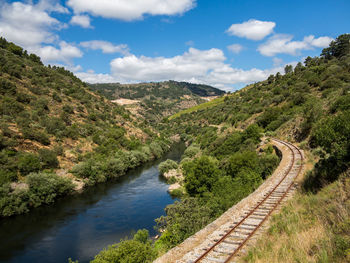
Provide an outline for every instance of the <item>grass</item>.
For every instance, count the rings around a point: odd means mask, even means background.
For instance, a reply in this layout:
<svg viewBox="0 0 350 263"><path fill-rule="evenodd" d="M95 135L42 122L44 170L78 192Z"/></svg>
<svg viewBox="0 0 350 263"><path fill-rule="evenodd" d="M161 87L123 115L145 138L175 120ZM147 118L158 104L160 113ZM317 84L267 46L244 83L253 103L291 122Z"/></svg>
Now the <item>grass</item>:
<svg viewBox="0 0 350 263"><path fill-rule="evenodd" d="M215 99L214 99L211 101L197 105L193 107L183 110L169 117L169 121L170 120L180 117L181 115L190 113L195 112L199 110L206 109L220 104L224 102L224 98L226 97L220 97Z"/></svg>
<svg viewBox="0 0 350 263"><path fill-rule="evenodd" d="M282 262L286 263L293 262L350 262L350 178L349 173L340 179L324 188L316 194L309 194L300 192L292 199L288 203L279 214L273 216L268 232L259 239L254 247L249 250L247 255L239 262L266 262L273 263Z"/></svg>

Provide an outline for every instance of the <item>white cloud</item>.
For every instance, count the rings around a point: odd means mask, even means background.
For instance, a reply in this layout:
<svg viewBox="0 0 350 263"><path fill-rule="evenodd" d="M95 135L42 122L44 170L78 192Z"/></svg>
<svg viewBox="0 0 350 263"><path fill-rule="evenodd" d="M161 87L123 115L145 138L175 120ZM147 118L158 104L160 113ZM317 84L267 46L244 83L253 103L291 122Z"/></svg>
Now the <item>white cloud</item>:
<svg viewBox="0 0 350 263"><path fill-rule="evenodd" d="M87 72L76 72L75 75L85 82L93 84L96 83L113 83L118 82L118 79L114 77L109 74L95 73L94 71L90 70Z"/></svg>
<svg viewBox="0 0 350 263"><path fill-rule="evenodd" d="M233 53L238 54L243 50L243 46L239 44L234 44L227 46L227 49Z"/></svg>
<svg viewBox="0 0 350 263"><path fill-rule="evenodd" d="M4 3L0 10L0 34L8 40L20 45L28 49L41 43L52 43L57 37L50 30L55 27L58 28L63 25L56 19L50 16L43 8L47 8L47 2L44 6L44 2L40 2L36 5L24 4L20 2L15 2L11 4Z"/></svg>
<svg viewBox="0 0 350 263"><path fill-rule="evenodd" d="M90 1L82 0L68 0L67 5L73 9L75 13L81 13L86 12L96 16L102 16L102 17L119 19L129 21L137 19L142 19L144 15L148 14L151 15L172 15L181 14L191 9L195 6L195 0L123 0L88 0Z"/></svg>
<svg viewBox="0 0 350 263"><path fill-rule="evenodd" d="M90 17L86 15L75 15L71 18L70 23L70 24L75 25L82 26L80 27L87 28L91 28L90 21Z"/></svg>
<svg viewBox="0 0 350 263"><path fill-rule="evenodd" d="M253 40L260 40L264 38L273 32L273 28L276 26L275 22L265 21L261 21L253 19L251 19L247 21L240 24L232 24L228 30L226 32L230 35L234 35L240 37L242 37Z"/></svg>
<svg viewBox="0 0 350 263"><path fill-rule="evenodd" d="M201 51L194 48L189 48L189 51L184 53L183 55L177 56L171 58L159 57L152 58L143 56L137 57L134 55L130 55L123 58L116 58L111 63L111 68L112 74L120 78L125 81L131 80L136 81L166 80L171 79L182 80L198 76L205 76L209 70L222 66L223 62L226 58L221 50L213 48L213 49Z"/></svg>
<svg viewBox="0 0 350 263"><path fill-rule="evenodd" d="M124 55L128 55L129 53L129 49L127 45L125 44L115 45L107 41L95 40L91 40L93 41L89 41L81 42L80 45L85 48L94 50L98 50L98 49L102 50L103 53L119 53Z"/></svg>
<svg viewBox="0 0 350 263"><path fill-rule="evenodd" d="M45 63L49 62L53 62L62 61L66 63L70 64L73 58L82 57L83 54L80 49L73 45L65 42L66 41L61 41L59 44L59 48L49 45L50 46L45 46L35 49L35 53L39 55Z"/></svg>
<svg viewBox="0 0 350 263"><path fill-rule="evenodd" d="M268 39L269 40L258 47L258 51L265 56L273 56L277 54L299 55L301 50L309 50L315 47L326 47L333 39L329 37L324 37L316 38L312 35L304 37L303 41L292 41L293 37L292 35L277 34Z"/></svg>
<svg viewBox="0 0 350 263"><path fill-rule="evenodd" d="M237 68L233 68L230 64L225 63L226 59L223 52L219 49L199 50L194 48L190 48L184 54L168 58L164 57L156 57L136 56L131 54L122 58L117 58L111 61L111 74L98 74L90 71L86 72L76 72L75 74L83 80L90 83L107 82L135 83L139 82L172 80L183 81L187 81L195 83L203 83L215 86L227 90L233 90L232 85L239 84L245 84L266 79L270 74L274 74L279 71L283 72L283 66L264 70L254 68L249 70L245 70Z"/></svg>
<svg viewBox="0 0 350 263"><path fill-rule="evenodd" d="M315 39L313 35L309 35L311 36L306 37L306 41L310 43L312 46L320 48L324 48L329 46L330 42L334 40L333 38L325 36L324 37L320 37Z"/></svg>

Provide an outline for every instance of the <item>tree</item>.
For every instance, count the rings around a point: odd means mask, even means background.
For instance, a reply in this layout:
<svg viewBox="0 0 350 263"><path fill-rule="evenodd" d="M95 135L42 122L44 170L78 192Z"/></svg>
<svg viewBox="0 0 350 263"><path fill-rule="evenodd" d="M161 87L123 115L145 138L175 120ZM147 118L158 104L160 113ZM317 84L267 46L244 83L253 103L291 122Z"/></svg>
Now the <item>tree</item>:
<svg viewBox="0 0 350 263"><path fill-rule="evenodd" d="M286 65L284 69L286 75L287 74L294 72L293 71L293 66L291 65Z"/></svg>
<svg viewBox="0 0 350 263"><path fill-rule="evenodd" d="M132 240L123 240L119 243L111 246L99 253L91 263L119 262L142 263L148 262L152 262L156 258L157 254L153 247L151 246L151 242L148 237L148 231L144 229L138 231L134 236Z"/></svg>
<svg viewBox="0 0 350 263"><path fill-rule="evenodd" d="M158 168L161 174L167 173L168 171L172 169L176 169L178 168L178 164L174 161L169 159L159 164Z"/></svg>
<svg viewBox="0 0 350 263"><path fill-rule="evenodd" d="M39 157L37 155L30 153L24 153L20 155L18 159L18 168L22 175L26 175L32 172L37 172L41 169L41 165Z"/></svg>
<svg viewBox="0 0 350 263"><path fill-rule="evenodd" d="M216 159L208 156L202 156L191 163L187 163L183 166L185 177L185 185L186 189L190 196L195 196L197 195L202 196L205 192L210 192L213 186L218 179L220 175L220 171L218 167L218 163Z"/></svg>
<svg viewBox="0 0 350 263"><path fill-rule="evenodd" d="M341 57L350 53L350 34L345 34L338 36L335 40L331 42L328 48L323 49L321 56L327 59L331 59L332 57L341 58Z"/></svg>

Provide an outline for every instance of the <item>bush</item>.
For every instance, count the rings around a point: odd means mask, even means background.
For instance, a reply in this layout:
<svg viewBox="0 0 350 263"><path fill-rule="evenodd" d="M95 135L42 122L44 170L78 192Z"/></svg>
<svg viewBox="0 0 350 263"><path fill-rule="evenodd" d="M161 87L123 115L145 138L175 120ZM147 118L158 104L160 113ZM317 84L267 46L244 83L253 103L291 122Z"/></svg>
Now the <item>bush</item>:
<svg viewBox="0 0 350 263"><path fill-rule="evenodd" d="M87 179L88 179L88 183L89 185L93 185L97 183L104 182L106 181L106 177L103 173L103 167L98 161L91 159L88 160L80 163L74 166L71 171L74 175L80 178Z"/></svg>
<svg viewBox="0 0 350 263"><path fill-rule="evenodd" d="M148 237L148 230L140 230L134 235L133 239L129 240L126 239L117 244L110 246L99 253L91 263L121 262L144 263L151 262L157 257L157 253L152 246L150 241Z"/></svg>
<svg viewBox="0 0 350 263"><path fill-rule="evenodd" d="M50 140L47 134L46 133L41 131L28 128L23 128L25 129L22 129L23 136L24 138L37 141L44 145L50 145Z"/></svg>
<svg viewBox="0 0 350 263"><path fill-rule="evenodd" d="M16 189L15 191L12 191L10 184L6 184L0 187L0 215L4 217L28 212L33 207L37 207L43 204L49 204L55 201L59 197L66 195L72 192L74 188L74 186L70 179L57 176L56 174L36 173L31 173L25 178L29 188Z"/></svg>
<svg viewBox="0 0 350 263"><path fill-rule="evenodd" d="M41 169L41 165L39 157L35 154L29 153L22 153L18 158L18 168L20 172L22 175L26 175L32 172L37 172Z"/></svg>
<svg viewBox="0 0 350 263"><path fill-rule="evenodd" d="M152 153L156 158L160 158L163 154L164 152L162 148L159 143L155 142L152 142L149 146L150 149Z"/></svg>
<svg viewBox="0 0 350 263"><path fill-rule="evenodd" d="M59 164L57 157L57 154L53 151L46 149L40 149L39 152L39 157L41 162L42 168L46 169L49 168L56 168L60 165Z"/></svg>
<svg viewBox="0 0 350 263"><path fill-rule="evenodd" d="M192 145L187 148L182 156L182 158L192 158L196 156L200 151L200 147L197 145Z"/></svg>
<svg viewBox="0 0 350 263"><path fill-rule="evenodd" d="M75 187L70 179L58 176L56 174L40 173L32 173L26 177L26 181L29 186L29 190L31 205L35 207L39 206L42 204L48 204L53 203L56 198L63 196L72 192Z"/></svg>
<svg viewBox="0 0 350 263"><path fill-rule="evenodd" d="M16 86L11 82L5 79L0 79L0 94L5 95L3 94L14 95L16 94Z"/></svg>
<svg viewBox="0 0 350 263"><path fill-rule="evenodd" d="M161 174L164 174L168 172L168 171L172 169L176 169L178 168L178 164L174 161L169 159L159 164L158 168Z"/></svg>
<svg viewBox="0 0 350 263"><path fill-rule="evenodd" d="M185 187L187 191L190 196L202 196L205 192L210 192L213 186L218 179L221 173L219 169L217 160L211 157L207 156L202 156L190 163L183 164L183 169L185 177Z"/></svg>

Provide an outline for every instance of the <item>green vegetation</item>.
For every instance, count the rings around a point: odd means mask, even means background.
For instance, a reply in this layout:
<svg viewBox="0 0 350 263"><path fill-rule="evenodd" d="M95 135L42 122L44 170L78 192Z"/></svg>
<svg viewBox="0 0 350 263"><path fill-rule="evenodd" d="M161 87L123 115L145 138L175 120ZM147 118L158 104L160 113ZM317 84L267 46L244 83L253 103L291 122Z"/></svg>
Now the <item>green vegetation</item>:
<svg viewBox="0 0 350 263"><path fill-rule="evenodd" d="M57 198L70 193L72 191L60 191L61 187L56 185L47 174L54 174L57 169L63 171L62 179L71 181L78 180L89 186L125 174L126 171L152 159L161 157L169 148L171 141L136 117L123 107L113 103L88 89L87 85L64 68L53 66L44 66L36 55L31 54L0 37L0 113L2 117L0 121L0 158L1 216L8 216L28 211L32 207L53 202ZM43 177L54 191L42 197L31 187L33 173ZM70 171L74 176L69 175Z"/></svg>
<svg viewBox="0 0 350 263"><path fill-rule="evenodd" d="M73 192L74 186L70 179L57 176L56 174L42 173L31 173L26 177L24 182L16 186L6 183L0 186L0 216L9 216L28 212L32 207L36 207L45 204L51 204L58 198Z"/></svg>
<svg viewBox="0 0 350 263"><path fill-rule="evenodd" d="M335 182L323 188L317 194L310 194L300 193L283 208L281 213L273 217L272 222L267 234L260 239L255 247L250 250L247 255L241 262L310 262L349 262L350 258L350 240L349 236L350 226L349 222L350 212L350 182L349 171L341 175L341 180Z"/></svg>
<svg viewBox="0 0 350 263"><path fill-rule="evenodd" d="M133 237L132 239L126 239L122 240L117 244L109 246L108 248L100 252L91 262L94 263L117 262L125 263L128 262L139 263L143 263L152 262L156 258L157 254L155 250L152 245L152 241L149 240L148 231L146 230L139 230Z"/></svg>
<svg viewBox="0 0 350 263"><path fill-rule="evenodd" d="M177 118L184 114L188 114L194 112L208 108L209 108L216 105L220 104L226 99L223 97L218 97L220 98L216 98L208 102L204 103L198 105L181 111L169 117L169 120L171 120L175 118Z"/></svg>
<svg viewBox="0 0 350 263"><path fill-rule="evenodd" d="M286 67L284 76L280 74L272 75L265 81L254 84L221 99L221 103L204 104L171 117L168 129L180 134L186 140L191 141L200 146L201 152L188 155L181 164L185 177L185 186L187 193L180 201L166 208L167 215L157 220L158 225L164 232L155 245L161 253L174 246L210 222L233 204L255 189L263 179L271 173L279 161L271 153L271 147L265 148L263 155L257 155L255 150L261 132L300 144L315 163L315 168L307 174L298 197L276 217L270 229L268 240L262 240L243 261L252 262L344 262L349 260L350 243L348 237L349 201L348 203L350 147L350 113L348 104L350 88L350 34L340 36L318 57L306 59L304 65L300 63L294 68L290 66ZM187 158L195 156L192 160Z"/></svg>
<svg viewBox="0 0 350 263"><path fill-rule="evenodd" d="M130 105L125 106L133 112L137 112L148 123L156 124L164 118L173 114L180 110L194 106L205 101L200 97L219 96L225 93L223 91L206 85L186 83L186 82L167 81L165 82L155 83L127 84L112 83L104 84L95 84L88 86L94 91L98 92L111 100L116 100L121 98L134 100L134 103Z"/></svg>
<svg viewBox="0 0 350 263"><path fill-rule="evenodd" d="M72 173L74 179L83 181L87 185L92 185L123 174L129 169L149 160L161 157L171 144L170 137L177 134L191 146L186 150L179 165L167 161L159 167L164 171L175 167L183 173L185 179L181 183L184 190L180 200L166 208L166 215L156 220L162 236L152 245L145 231L138 232L132 240L124 240L97 255L94 262L150 262L158 255L175 246L219 216L230 207L256 189L264 179L272 173L279 161L271 145L259 145L263 134L299 143L315 163L315 167L307 175L297 198L275 219L269 234L272 241L262 243L247 256L246 262L269 258L269 262L306 262L343 262L349 259L349 190L350 132L350 34L340 35L319 57L306 57L304 64L298 63L294 68L290 65L286 66L284 75L278 73L261 82L250 85L239 91L172 115L182 107L187 109L190 104L196 105L202 101L198 95L214 95L215 90L204 86L173 82L140 84L135 86L115 84L107 84L91 86L110 98L124 98L141 100L141 108L135 110L137 117L123 107L113 103L92 91L69 71L59 67L43 66L38 57L1 38L0 43L0 112L2 116L0 124L0 212L2 216L19 214L39 205L52 203L58 198L72 192L74 186L71 180L53 173L59 168ZM292 249L292 245L305 236L309 237L302 250Z"/></svg>
<svg viewBox="0 0 350 263"><path fill-rule="evenodd" d="M174 161L169 159L159 164L158 168L161 174L164 174L168 172L168 171L172 169L176 169L178 168L178 164Z"/></svg>
<svg viewBox="0 0 350 263"><path fill-rule="evenodd" d="M218 144L219 141L227 141L227 135L220 135L209 143L202 144L202 150L199 146L201 136L197 135L197 140L195 145L189 147L184 154L184 158L180 164L182 170L185 178L184 185L186 191L185 195L181 195L181 201L177 201L166 208L166 215L156 220L158 229L163 231L161 237L156 241L155 246L160 253L161 253L175 246L202 228L215 219L232 206L257 188L266 176L270 175L279 162L279 158L271 151L271 147L266 147L259 156L256 151L257 144L260 142L260 130L254 125L245 131L255 130L258 133L250 132L236 132L232 136L236 136L237 140L237 145ZM221 152L218 159L216 153ZM251 151L246 145L251 145Z"/></svg>

